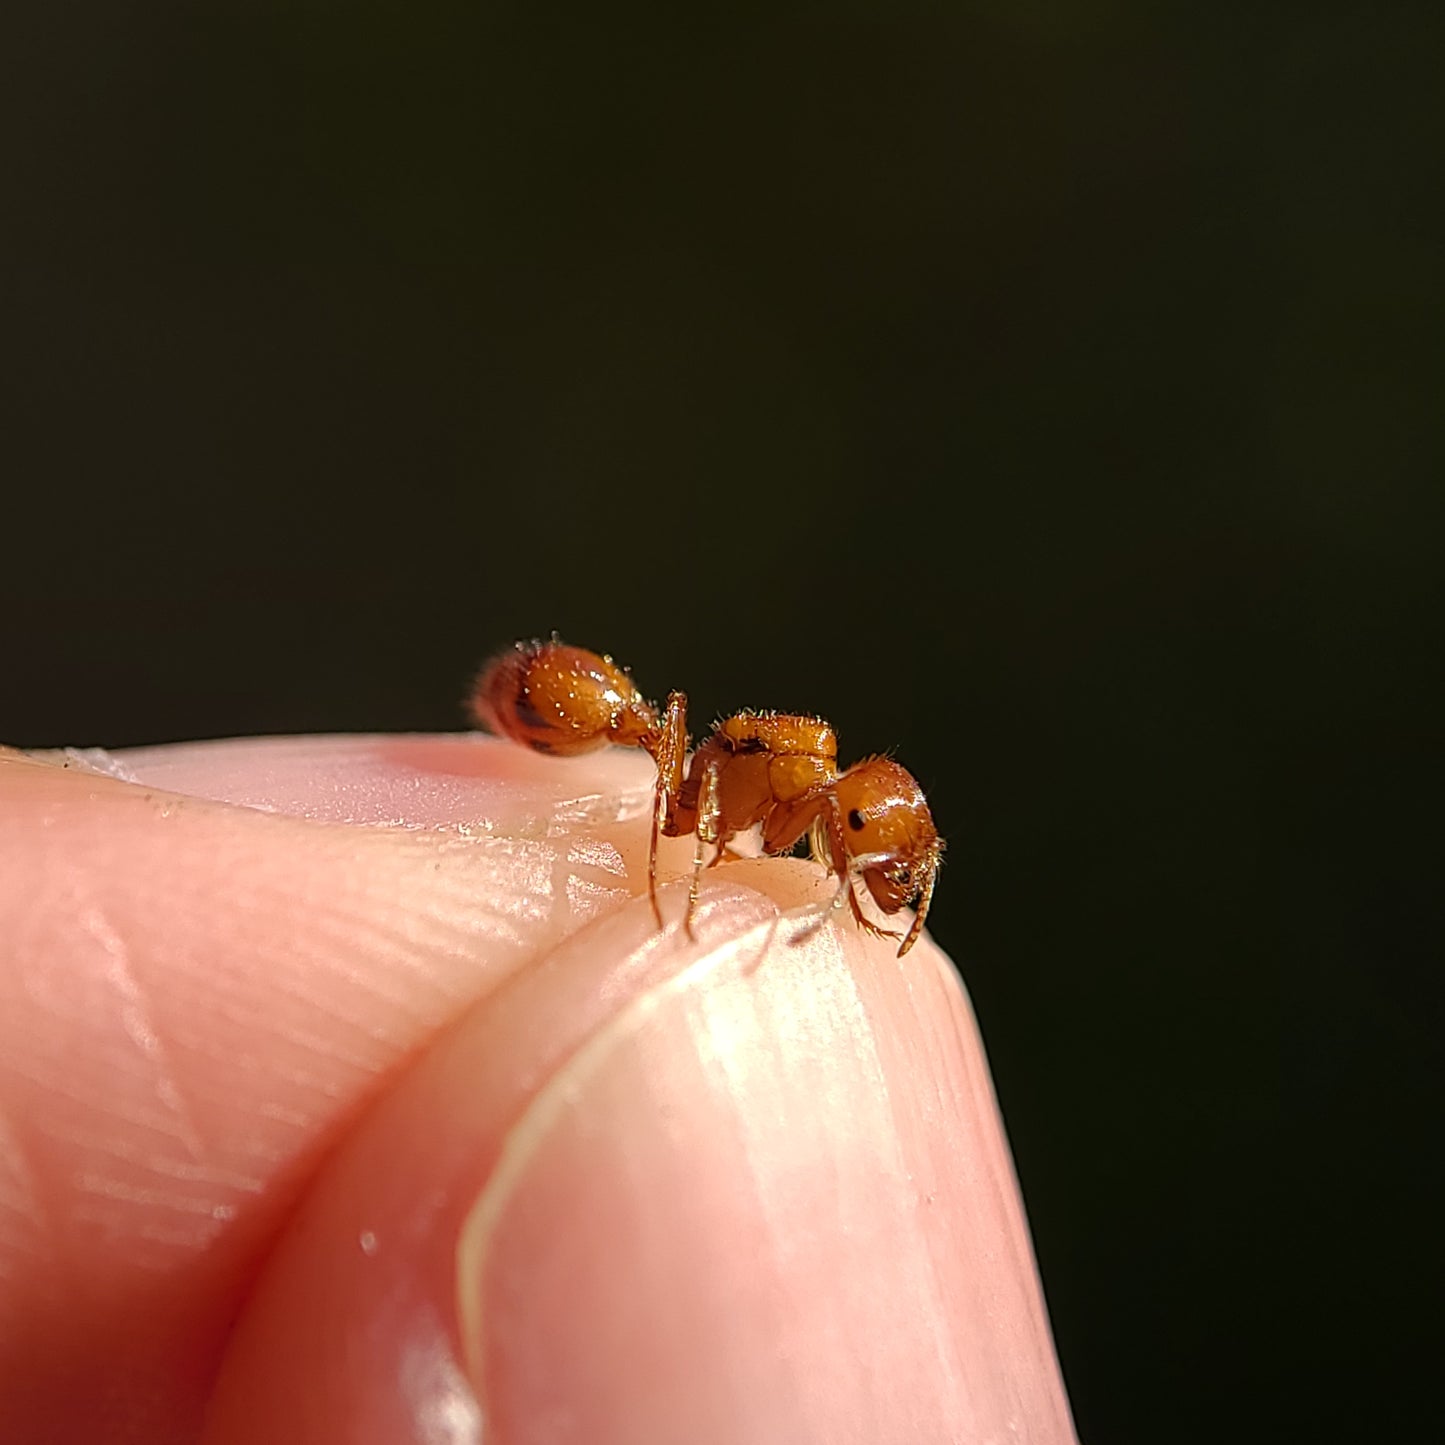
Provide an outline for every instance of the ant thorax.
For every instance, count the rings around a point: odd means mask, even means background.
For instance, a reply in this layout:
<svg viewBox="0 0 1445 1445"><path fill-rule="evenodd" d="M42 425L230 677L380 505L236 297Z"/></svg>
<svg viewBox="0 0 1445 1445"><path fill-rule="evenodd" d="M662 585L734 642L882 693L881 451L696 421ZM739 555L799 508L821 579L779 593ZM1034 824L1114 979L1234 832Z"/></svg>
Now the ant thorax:
<svg viewBox="0 0 1445 1445"><path fill-rule="evenodd" d="M762 823L764 847L768 853L782 852L778 835L788 827L787 810L831 785L837 776L837 739L830 725L816 717L746 711L721 720L692 756L682 791L683 809L695 809L705 777L716 771L722 841Z"/></svg>

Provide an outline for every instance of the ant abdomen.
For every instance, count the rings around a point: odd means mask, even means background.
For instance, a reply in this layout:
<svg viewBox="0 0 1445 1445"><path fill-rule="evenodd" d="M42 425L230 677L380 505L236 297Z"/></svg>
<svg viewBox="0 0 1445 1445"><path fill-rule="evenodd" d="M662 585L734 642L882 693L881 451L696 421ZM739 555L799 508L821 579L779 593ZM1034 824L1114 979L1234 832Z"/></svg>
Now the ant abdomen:
<svg viewBox="0 0 1445 1445"><path fill-rule="evenodd" d="M636 745L657 725L657 710L641 696L628 674L608 657L556 641L520 642L489 662L478 677L469 701L473 717L488 730L541 752L562 757L582 754L611 743Z"/></svg>

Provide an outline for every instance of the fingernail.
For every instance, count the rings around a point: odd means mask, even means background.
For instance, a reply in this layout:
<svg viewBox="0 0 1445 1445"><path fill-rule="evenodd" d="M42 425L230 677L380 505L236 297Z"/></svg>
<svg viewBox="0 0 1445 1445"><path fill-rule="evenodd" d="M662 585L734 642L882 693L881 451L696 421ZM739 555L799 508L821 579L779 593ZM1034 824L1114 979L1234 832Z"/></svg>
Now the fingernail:
<svg viewBox="0 0 1445 1445"><path fill-rule="evenodd" d="M872 1442L1004 1438L1054 1443L1073 1440L1007 1152L969 1010L934 949L908 968L849 932L831 929L791 947L766 926L707 949L683 972L632 998L540 1089L508 1134L498 1165L468 1213L458 1248L458 1301L467 1364L490 1428L504 1441L669 1442Z"/></svg>

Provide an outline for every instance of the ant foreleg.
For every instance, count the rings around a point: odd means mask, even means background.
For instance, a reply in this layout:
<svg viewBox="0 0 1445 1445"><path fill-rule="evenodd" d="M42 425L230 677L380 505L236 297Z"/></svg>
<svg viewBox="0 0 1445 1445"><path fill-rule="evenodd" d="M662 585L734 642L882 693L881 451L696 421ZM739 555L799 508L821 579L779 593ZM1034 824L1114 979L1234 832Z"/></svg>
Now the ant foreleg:
<svg viewBox="0 0 1445 1445"><path fill-rule="evenodd" d="M655 784L648 858L648 895L657 926L661 929L663 922L657 894L657 857L665 804L665 795L660 771Z"/></svg>
<svg viewBox="0 0 1445 1445"><path fill-rule="evenodd" d="M894 940L901 939L904 935L877 925L864 914L858 897L857 882L869 868L883 866L891 861L891 855L884 853L859 854L850 860L845 877L840 880L838 890L829 906L829 912L842 906L845 896L853 917L861 930L872 937Z"/></svg>
<svg viewBox="0 0 1445 1445"><path fill-rule="evenodd" d="M856 922L864 932L874 937L896 939L903 936L874 924L863 912L856 891L857 881L867 869L887 864L891 856L884 853L868 853L849 858L845 847L841 805L835 794L829 791L824 800L819 822L822 826L814 835L815 857L824 841L830 855L835 882L834 894L827 903L818 906L814 916L792 940L799 944L818 932L833 914L847 903Z"/></svg>
<svg viewBox="0 0 1445 1445"><path fill-rule="evenodd" d="M863 913L857 892L857 882L868 869L890 863L890 855L879 852L861 854L848 858L844 841L842 806L835 792L829 791L824 816L838 887L827 909L828 914L841 907L845 897L855 922L868 935L879 938L900 939L902 935L876 925Z"/></svg>
<svg viewBox="0 0 1445 1445"><path fill-rule="evenodd" d="M810 840L815 859L826 864L835 877L834 893L828 902L811 908L812 917L792 939L795 944L808 940L825 925L831 916L847 902L851 904L855 917L859 917L858 904L853 889L856 860L849 860L845 847L841 806L831 787L821 791L816 801L819 810L809 825L812 831ZM863 919L865 927L871 930L873 926Z"/></svg>

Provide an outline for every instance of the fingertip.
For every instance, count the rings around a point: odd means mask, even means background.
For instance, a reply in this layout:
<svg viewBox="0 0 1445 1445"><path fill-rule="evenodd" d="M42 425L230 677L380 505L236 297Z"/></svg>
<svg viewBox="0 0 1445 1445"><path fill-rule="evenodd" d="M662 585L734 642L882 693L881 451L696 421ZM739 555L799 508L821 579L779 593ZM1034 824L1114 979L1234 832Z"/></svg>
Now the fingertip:
<svg viewBox="0 0 1445 1445"><path fill-rule="evenodd" d="M776 905L748 889L710 882L689 939L681 926L682 887L664 897L670 926L659 934L646 898L635 899L564 941L471 1011L430 1049L365 1118L317 1181L273 1253L237 1327L208 1414L207 1442L284 1438L294 1442L480 1439L487 1406L467 1374L457 1303L457 1247L464 1217L494 1167L530 1098L601 1023L638 992L730 937L777 918Z"/></svg>
<svg viewBox="0 0 1445 1445"><path fill-rule="evenodd" d="M644 898L587 927L469 1013L363 1123L311 1196L251 1300L215 1400L211 1440L249 1440L285 1424L291 1440L420 1440L443 1417L466 1439L626 1442L693 1440L885 1441L1003 1436L1061 1445L1072 1438L1012 1174L973 1024L947 962L925 941L905 963L840 920L802 939L786 914L814 894L815 869L775 862L758 866L770 894L710 878L692 941L677 926L678 895L668 897L672 927L658 935ZM289 1404L301 1391L316 1417L300 1434Z"/></svg>
<svg viewBox="0 0 1445 1445"><path fill-rule="evenodd" d="M458 1300L468 1371L505 1440L549 1440L561 1391L580 1440L635 1445L687 1440L890 1441L1005 1437L1066 1443L1072 1436L1008 1155L971 1018L947 964L929 944L907 974L890 947L841 922L790 945L779 930L734 940L616 1012L532 1098L462 1226Z"/></svg>

